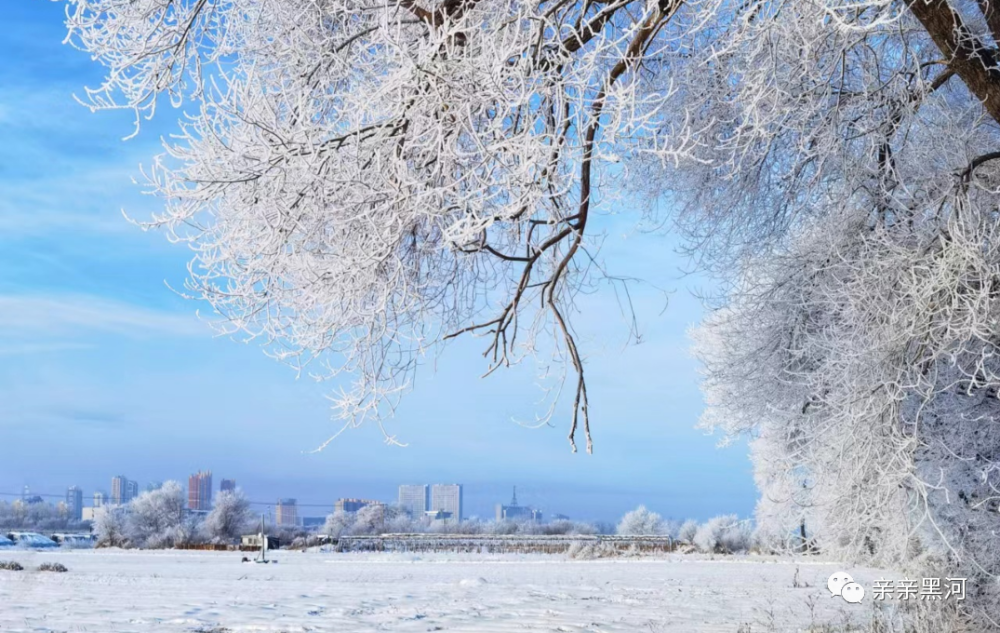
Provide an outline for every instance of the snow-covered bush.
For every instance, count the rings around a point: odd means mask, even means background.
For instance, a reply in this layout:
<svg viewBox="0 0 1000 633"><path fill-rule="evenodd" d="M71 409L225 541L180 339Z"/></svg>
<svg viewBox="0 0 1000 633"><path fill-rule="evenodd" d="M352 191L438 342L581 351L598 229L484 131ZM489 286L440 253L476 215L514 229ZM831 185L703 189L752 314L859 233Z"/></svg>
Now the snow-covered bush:
<svg viewBox="0 0 1000 633"><path fill-rule="evenodd" d="M723 515L711 519L698 528L693 538L693 543L700 551L708 553L735 553L749 551L751 543L749 522L742 521L735 515Z"/></svg>
<svg viewBox="0 0 1000 633"><path fill-rule="evenodd" d="M56 562L47 562L42 564L38 567L38 571L43 572L50 572L63 573L68 572L68 568L60 563Z"/></svg>
<svg viewBox="0 0 1000 633"><path fill-rule="evenodd" d="M588 560L613 557L617 556L618 554L614 547L602 542L591 542L575 541L571 543L567 553L568 558L579 560Z"/></svg>
<svg viewBox="0 0 1000 633"><path fill-rule="evenodd" d="M616 529L617 534L626 536L645 535L658 535L663 533L663 518L658 514L649 510L644 505L637 508L627 513L623 516Z"/></svg>
<svg viewBox="0 0 1000 633"><path fill-rule="evenodd" d="M720 545L723 552L730 553L745 553L751 550L752 544L752 526L750 520L738 520L723 531L720 541Z"/></svg>
<svg viewBox="0 0 1000 633"><path fill-rule="evenodd" d="M689 544L694 544L694 539L698 530L699 526L697 521L689 519L684 522L679 528L677 534L677 540Z"/></svg>
<svg viewBox="0 0 1000 633"><path fill-rule="evenodd" d="M7 571L23 571L23 566L16 561L0 561L0 570Z"/></svg>
<svg viewBox="0 0 1000 633"><path fill-rule="evenodd" d="M249 502L241 490L234 491L223 491L216 497L212 511L206 516L203 525L203 530L212 543L228 543L237 540L252 527L253 519Z"/></svg>

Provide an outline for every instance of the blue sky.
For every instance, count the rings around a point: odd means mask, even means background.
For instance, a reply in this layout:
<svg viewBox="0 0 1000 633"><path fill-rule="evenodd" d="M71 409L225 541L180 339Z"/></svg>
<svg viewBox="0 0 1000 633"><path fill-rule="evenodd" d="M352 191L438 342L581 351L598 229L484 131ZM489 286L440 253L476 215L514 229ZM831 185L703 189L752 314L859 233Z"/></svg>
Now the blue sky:
<svg viewBox="0 0 1000 633"><path fill-rule="evenodd" d="M289 495L305 503L330 504L342 495L391 499L398 483L462 482L466 485L467 514L485 515L517 485L520 501L580 518L611 520L641 502L668 516L704 518L723 512L751 513L756 496L744 445L716 449L717 439L694 428L702 407L695 361L690 356L686 331L703 313L693 294L706 280L681 275L686 262L674 253L669 238L628 231L629 211L601 220L609 233L604 255L613 273L637 276L671 292L667 310L658 292L639 289L635 297L645 342L625 348L627 331L610 290L586 298L578 322L586 355L596 455L570 454L566 440L568 408L558 409L552 428L526 429L511 420L532 418L540 395L530 365L483 379L479 340L458 341L428 366L390 424L407 448L385 446L376 426L349 431L320 453L309 453L335 430L324 395L336 385L302 380L252 346L215 336L195 312L206 307L180 298L166 286L182 287L189 253L155 233L145 233L123 220L122 211L144 220L159 204L131 182L176 124L176 111L162 109L135 140L121 141L133 129L130 112L92 113L72 99L102 75L85 55L63 44L63 4L37 1L5 5L0 71L0 435L3 439L0 491L58 492L77 484L87 493L108 489L115 473L145 482L181 478L202 467L238 481L252 499L266 501Z"/></svg>

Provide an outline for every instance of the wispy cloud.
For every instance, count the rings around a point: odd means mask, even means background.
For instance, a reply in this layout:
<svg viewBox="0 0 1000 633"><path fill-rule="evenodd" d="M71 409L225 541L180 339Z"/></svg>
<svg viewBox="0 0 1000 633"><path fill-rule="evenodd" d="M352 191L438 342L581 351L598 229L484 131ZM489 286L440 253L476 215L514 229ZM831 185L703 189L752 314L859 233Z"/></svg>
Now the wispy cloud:
<svg viewBox="0 0 1000 633"><path fill-rule="evenodd" d="M93 333L111 333L136 338L154 335L181 336L208 336L209 328L192 314L179 314L88 295L0 295L0 351L6 341L20 342L26 351L33 345L47 346L72 344L81 345L78 341ZM65 343L67 338L73 343Z"/></svg>
<svg viewBox="0 0 1000 633"><path fill-rule="evenodd" d="M125 424L126 420L125 416L117 410L98 408L64 407L52 407L46 411L51 420L57 421L96 426L113 427L119 427Z"/></svg>
<svg viewBox="0 0 1000 633"><path fill-rule="evenodd" d="M69 351L93 349L94 345L90 344L66 342L68 343L54 342L56 343L17 343L6 345L0 345L0 357L7 356L29 355L51 353L59 353Z"/></svg>

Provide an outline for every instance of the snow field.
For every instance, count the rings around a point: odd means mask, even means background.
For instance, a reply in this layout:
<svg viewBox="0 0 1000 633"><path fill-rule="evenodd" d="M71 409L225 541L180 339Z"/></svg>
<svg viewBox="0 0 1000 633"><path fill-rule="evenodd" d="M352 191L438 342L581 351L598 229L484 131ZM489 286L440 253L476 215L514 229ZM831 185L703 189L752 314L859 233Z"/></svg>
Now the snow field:
<svg viewBox="0 0 1000 633"><path fill-rule="evenodd" d="M753 630L800 631L823 622L864 621L871 610L868 604L852 605L829 595L826 579L841 567L820 561L750 557L705 557L674 555L665 558L574 561L555 556L477 556L274 552L278 565L241 564L239 553L154 551L85 550L33 552L7 550L0 558L21 562L25 572L0 572L0 631L129 633L133 632L333 632L337 633L443 631L478 633L549 632L737 632L748 623ZM876 570L846 568L863 586L884 575ZM62 562L70 572L57 574L36 571L42 562ZM799 583L809 587L792 587L797 567Z"/></svg>

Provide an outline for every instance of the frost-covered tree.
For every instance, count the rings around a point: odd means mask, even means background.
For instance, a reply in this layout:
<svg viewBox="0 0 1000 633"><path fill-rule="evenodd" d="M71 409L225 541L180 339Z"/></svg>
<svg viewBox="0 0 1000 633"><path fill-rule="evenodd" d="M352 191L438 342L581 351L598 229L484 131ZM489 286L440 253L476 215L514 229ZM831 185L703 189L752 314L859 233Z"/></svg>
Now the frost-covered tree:
<svg viewBox="0 0 1000 633"><path fill-rule="evenodd" d="M233 542L252 528L253 518L247 498L241 490L234 491L223 491L215 499L213 508L205 518L203 525L204 531L212 542L221 543Z"/></svg>
<svg viewBox="0 0 1000 633"><path fill-rule="evenodd" d="M462 333L484 335L490 372L549 346L573 373L571 442L579 421L588 431L583 359L569 321L575 293L601 272L590 260L598 242L587 231L594 215L616 196L601 184L621 180L621 162L643 152L684 152L685 138L656 138L653 125L668 87L649 89L638 70L656 72L666 27L682 5L678 0L586 0L578 2L467 0L368 2L364 0L70 0L68 40L108 68L105 82L86 93L93 108L132 108L137 118L151 116L164 97L187 106L184 123L148 171L148 186L167 206L152 222L195 250L189 291L208 301L225 318L222 329L260 339L276 357L301 367L319 357L323 376L349 371L356 381L336 402L347 424L387 414L410 383L420 357Z"/></svg>
<svg viewBox="0 0 1000 633"><path fill-rule="evenodd" d="M644 506L640 505L639 507L625 514L617 525L616 532L619 535L631 536L636 535L657 535L663 533L664 525L662 517L658 514L649 510Z"/></svg>
<svg viewBox="0 0 1000 633"><path fill-rule="evenodd" d="M326 520L322 529L322 533L333 538L339 538L340 536L349 534L352 530L354 525L354 517L353 513L347 513L340 511L327 516Z"/></svg>
<svg viewBox="0 0 1000 633"><path fill-rule="evenodd" d="M700 64L676 63L673 78L687 86L696 75L705 89L679 92L675 108L695 114L707 142L699 148L701 163L682 166L675 183L685 229L700 240L700 254L729 278L725 302L696 335L705 367L706 425L750 437L757 480L762 493L757 522L789 545L803 534L824 553L897 567L918 563L942 575L969 576L976 605L966 607L973 631L1000 620L1000 550L998 546L1000 470L1000 367L998 209L1000 205L1000 70L997 66L998 20L991 1L855 2L746 3L742 16L700 36L714 57Z"/></svg>
<svg viewBox="0 0 1000 633"><path fill-rule="evenodd" d="M397 513L393 507L383 504L370 504L361 508L355 513L352 529L352 534L363 535L375 535L385 532L385 526Z"/></svg>
<svg viewBox="0 0 1000 633"><path fill-rule="evenodd" d="M130 545L128 519L126 508L118 506L107 506L95 514L93 532L97 538L96 545L100 547L126 547Z"/></svg>
<svg viewBox="0 0 1000 633"><path fill-rule="evenodd" d="M144 548L161 548L191 542L193 538L194 527L185 515L186 498L183 489L179 483L174 481L167 481L158 489L145 492L130 502L126 516L128 535L128 539L134 546Z"/></svg>

